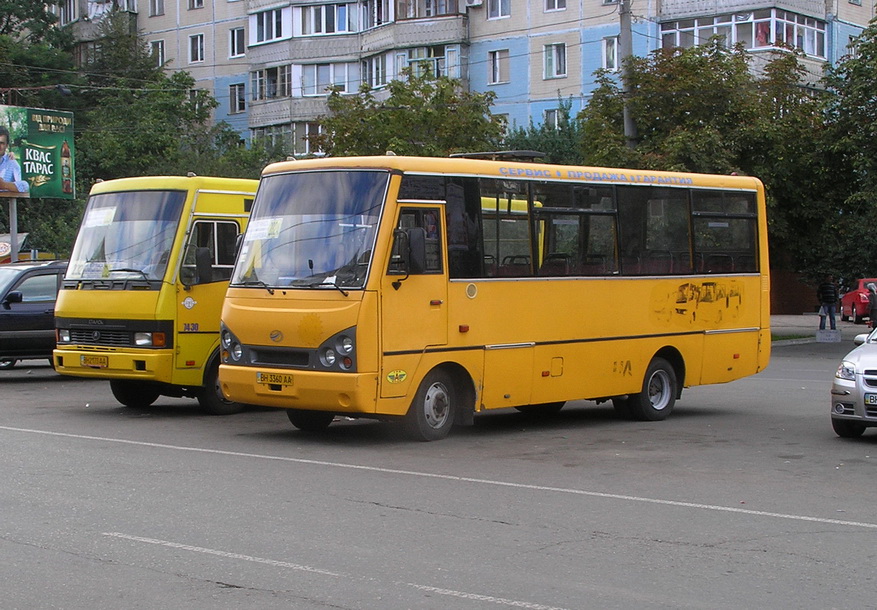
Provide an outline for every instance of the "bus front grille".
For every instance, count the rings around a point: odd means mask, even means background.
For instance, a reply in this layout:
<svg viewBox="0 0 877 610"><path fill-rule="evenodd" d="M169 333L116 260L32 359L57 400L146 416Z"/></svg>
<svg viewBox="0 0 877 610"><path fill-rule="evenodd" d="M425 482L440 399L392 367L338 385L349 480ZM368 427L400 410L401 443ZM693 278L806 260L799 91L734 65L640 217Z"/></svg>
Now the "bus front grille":
<svg viewBox="0 0 877 610"><path fill-rule="evenodd" d="M96 331L90 330L76 330L74 329L70 331L71 339L71 343L82 345L95 345L120 347L133 346L132 333L127 331L107 330Z"/></svg>

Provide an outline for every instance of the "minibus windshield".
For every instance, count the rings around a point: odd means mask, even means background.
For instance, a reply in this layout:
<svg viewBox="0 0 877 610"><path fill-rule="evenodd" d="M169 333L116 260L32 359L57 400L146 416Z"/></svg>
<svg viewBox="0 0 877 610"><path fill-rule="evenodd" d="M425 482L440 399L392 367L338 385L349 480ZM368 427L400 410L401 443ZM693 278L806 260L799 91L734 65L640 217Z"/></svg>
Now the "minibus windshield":
<svg viewBox="0 0 877 610"><path fill-rule="evenodd" d="M389 174L386 170L330 170L270 175L262 178L231 282L234 286L347 289L363 287L366 279L383 202L386 196Z"/></svg>
<svg viewBox="0 0 877 610"><path fill-rule="evenodd" d="M130 191L92 195L89 200L71 258L66 278L75 280L126 279L161 280L165 275L186 196L185 191Z"/></svg>

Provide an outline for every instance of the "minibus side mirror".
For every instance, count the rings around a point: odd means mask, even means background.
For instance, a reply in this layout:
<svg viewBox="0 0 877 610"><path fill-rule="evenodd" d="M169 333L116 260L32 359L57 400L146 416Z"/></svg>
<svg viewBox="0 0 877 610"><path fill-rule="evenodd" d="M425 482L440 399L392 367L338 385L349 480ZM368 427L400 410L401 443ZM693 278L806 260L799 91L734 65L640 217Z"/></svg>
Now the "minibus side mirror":
<svg viewBox="0 0 877 610"><path fill-rule="evenodd" d="M420 274L424 272L426 267L426 234L424 229L419 227L394 230L394 244L391 256L391 270L398 273L405 273L405 277L393 282L393 286L397 291L404 280L408 278L410 274Z"/></svg>

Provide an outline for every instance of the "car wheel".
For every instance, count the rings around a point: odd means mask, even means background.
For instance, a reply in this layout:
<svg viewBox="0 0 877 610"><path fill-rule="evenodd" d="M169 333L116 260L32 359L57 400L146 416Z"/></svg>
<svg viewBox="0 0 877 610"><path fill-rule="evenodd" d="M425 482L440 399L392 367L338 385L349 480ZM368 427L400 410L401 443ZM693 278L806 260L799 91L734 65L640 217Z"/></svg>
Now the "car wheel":
<svg viewBox="0 0 877 610"><path fill-rule="evenodd" d="M855 303L851 307L851 316L850 318L853 323L857 324L862 322L861 317L858 312Z"/></svg>
<svg viewBox="0 0 877 610"><path fill-rule="evenodd" d="M319 411L313 411L294 409L288 409L286 410L289 421L298 429L307 432L319 432L324 430L331 424L334 419L334 414L329 412Z"/></svg>
<svg viewBox="0 0 877 610"><path fill-rule="evenodd" d="M629 396L631 414L634 419L642 421L659 421L667 418L674 407L677 391L677 380L675 371L668 361L662 358L654 358L649 365L645 375L641 393Z"/></svg>
<svg viewBox="0 0 877 610"><path fill-rule="evenodd" d="M12 368L16 365L17 361L16 359L2 359L0 362L0 369L8 369Z"/></svg>
<svg viewBox="0 0 877 610"><path fill-rule="evenodd" d="M205 385L199 392L197 398L199 404L206 413L213 415L228 415L240 412L244 407L238 403L227 399L222 392L218 376L218 370L219 364L217 359L209 369L205 378Z"/></svg>
<svg viewBox="0 0 877 610"><path fill-rule="evenodd" d="M858 438L865 432L866 426L858 422L854 421L832 418L831 421L833 429L838 436L844 438Z"/></svg>
<svg viewBox="0 0 877 610"><path fill-rule="evenodd" d="M110 380L111 391L118 402L125 406L135 408L143 408L148 407L154 403L160 395L160 391L146 383L123 380Z"/></svg>
<svg viewBox="0 0 877 610"><path fill-rule="evenodd" d="M453 425L458 398L453 379L447 372L440 370L432 370L423 380L418 389L406 415L404 424L407 433L413 440L430 441L439 440L446 437Z"/></svg>
<svg viewBox="0 0 877 610"><path fill-rule="evenodd" d="M842 303L841 307L840 314L841 321L848 321L850 316L846 315L846 308L845 308Z"/></svg>
<svg viewBox="0 0 877 610"><path fill-rule="evenodd" d="M563 408L566 403L563 400L558 402L544 403L540 404L526 405L515 407L518 411L526 414L545 415L552 415L558 413Z"/></svg>

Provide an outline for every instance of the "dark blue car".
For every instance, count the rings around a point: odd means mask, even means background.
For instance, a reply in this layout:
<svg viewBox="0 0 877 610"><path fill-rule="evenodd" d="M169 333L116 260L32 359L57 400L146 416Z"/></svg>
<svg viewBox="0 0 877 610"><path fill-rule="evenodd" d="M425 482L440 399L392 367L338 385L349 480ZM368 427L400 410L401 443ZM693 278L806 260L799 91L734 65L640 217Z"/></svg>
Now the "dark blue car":
<svg viewBox="0 0 877 610"><path fill-rule="evenodd" d="M60 283L67 268L67 261L29 261L0 265L0 368L11 368L20 359L47 358L51 363L55 340L54 309Z"/></svg>

